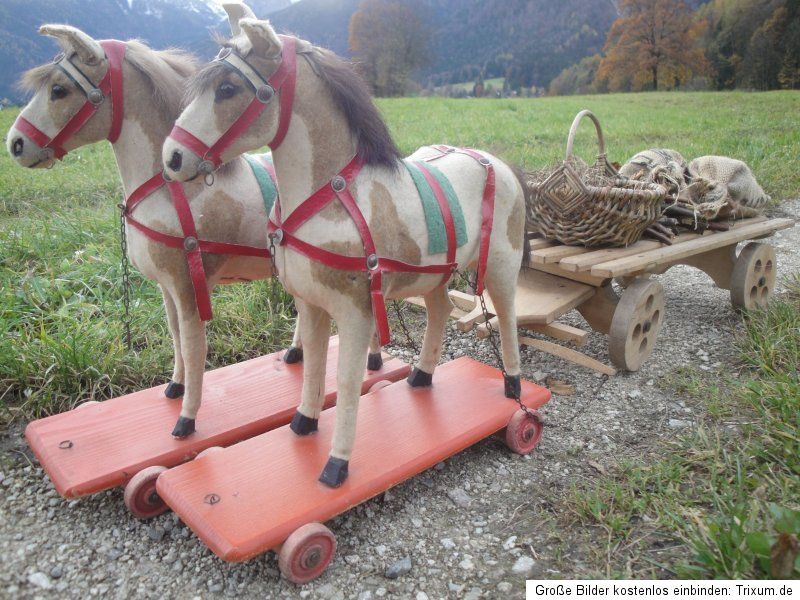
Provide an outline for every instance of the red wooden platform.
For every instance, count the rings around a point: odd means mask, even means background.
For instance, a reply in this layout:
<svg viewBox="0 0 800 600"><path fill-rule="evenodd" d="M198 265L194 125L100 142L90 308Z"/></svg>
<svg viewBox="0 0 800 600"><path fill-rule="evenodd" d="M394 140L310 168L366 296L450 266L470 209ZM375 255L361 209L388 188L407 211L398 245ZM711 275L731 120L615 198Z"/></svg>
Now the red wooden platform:
<svg viewBox="0 0 800 600"><path fill-rule="evenodd" d="M183 440L175 440L170 433L179 415L182 400L168 400L163 393L165 386L155 387L31 422L24 432L29 444L58 491L63 497L74 498L124 484L140 470L153 465L173 466L194 458L200 451L212 446L225 446L289 423L299 402L302 385L302 363L286 365L281 358L283 351L214 370L205 374L203 402L197 418L197 432ZM362 389L365 393L374 382L384 379L396 380L406 376L410 367L400 360L386 356L382 370L367 372ZM338 337L333 337L330 342L326 374L326 407L335 402L338 350Z"/></svg>
<svg viewBox="0 0 800 600"><path fill-rule="evenodd" d="M282 544L291 533L304 524L325 521L427 469L503 428L518 408L515 402L504 397L502 375L495 369L465 357L437 367L432 388L411 388L404 380L362 397L359 409L357 438L346 482L334 490L316 481L328 458L335 417L335 407L322 413L317 434L299 438L287 425L162 473L157 481L157 493L216 554L228 561L242 561ZM549 391L532 383L522 381L522 397L526 405L536 409L550 400Z"/></svg>

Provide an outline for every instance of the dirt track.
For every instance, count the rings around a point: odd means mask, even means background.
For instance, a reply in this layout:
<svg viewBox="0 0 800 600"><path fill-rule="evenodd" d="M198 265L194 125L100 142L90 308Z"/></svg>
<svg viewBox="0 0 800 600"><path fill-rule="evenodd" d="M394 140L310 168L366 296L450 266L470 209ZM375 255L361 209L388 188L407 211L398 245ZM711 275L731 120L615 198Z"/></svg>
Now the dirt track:
<svg viewBox="0 0 800 600"><path fill-rule="evenodd" d="M335 563L319 580L300 589L279 578L275 556L268 554L244 564L228 565L216 558L170 512L147 523L133 520L123 507L121 489L77 501L65 501L59 497L27 449L18 423L0 437L0 597L109 597L184 598L226 596L269 598L373 598L392 595L411 598L523 596L525 578L567 577L599 574L589 559L601 544L595 532L570 528L559 499L575 484L582 485L623 457L642 457L658 451L659 442L704 417L704 407L659 386L659 379L686 364L697 364L712 377L732 362L732 334L741 321L731 308L727 291L716 289L704 273L680 266L661 276L667 299L666 322L653 355L639 372L607 379L550 356L527 349L523 353L524 377L539 380L552 376L577 386L575 395L557 396L544 410L547 426L542 444L532 457L513 456L495 440L485 441L329 523L340 543ZM800 271L800 227L779 233L772 241L778 251L779 275ZM449 331L445 359L467 354L487 361L488 347L471 336ZM592 333L586 353L607 361L605 339ZM407 557L412 569L395 579L386 578L385 569ZM800 199L783 204L780 214L800 218ZM633 559L632 574L650 567ZM411 318L413 330L419 335L421 319Z"/></svg>

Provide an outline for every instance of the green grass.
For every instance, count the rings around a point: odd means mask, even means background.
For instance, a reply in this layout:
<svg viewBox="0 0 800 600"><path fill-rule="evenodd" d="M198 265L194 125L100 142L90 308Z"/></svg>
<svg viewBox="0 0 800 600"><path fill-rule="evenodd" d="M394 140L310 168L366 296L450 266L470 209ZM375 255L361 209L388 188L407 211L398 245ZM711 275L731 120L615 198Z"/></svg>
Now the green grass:
<svg viewBox="0 0 800 600"><path fill-rule="evenodd" d="M743 372L717 382L701 376L699 371L684 369L665 383L671 390L693 396L710 408L706 424L661 449L659 460L622 463L616 473L587 486L575 488L566 506L578 522L604 531L605 547L598 554L598 570L614 576L629 555L619 556L617 564L607 559L621 548L629 548L639 566L646 561L645 572L654 567L681 577L730 578L800 577L800 556L791 551L772 553L782 543L796 546L800 530L800 342L800 279L796 275L789 283L789 291L772 302L767 310L746 316L743 330L736 340ZM668 553L668 559L643 561L642 556L674 543L679 552ZM657 548L647 545L652 540L661 540Z"/></svg>

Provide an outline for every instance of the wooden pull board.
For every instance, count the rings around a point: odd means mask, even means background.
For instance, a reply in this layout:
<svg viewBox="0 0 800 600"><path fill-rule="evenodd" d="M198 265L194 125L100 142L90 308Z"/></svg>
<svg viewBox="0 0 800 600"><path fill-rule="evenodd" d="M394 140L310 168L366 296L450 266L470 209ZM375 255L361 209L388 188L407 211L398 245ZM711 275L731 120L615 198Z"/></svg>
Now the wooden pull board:
<svg viewBox="0 0 800 600"><path fill-rule="evenodd" d="M519 407L505 396L502 376L498 370L464 356L436 368L432 387L412 388L404 380L362 397L358 412L358 432L349 467L349 477L340 488L331 489L317 480L328 458L336 411L335 407L322 412L318 433L300 438L287 427L282 427L165 472L157 480L157 493L215 554L228 561L243 561L282 544L293 531L309 522L324 522L411 477L502 429ZM539 408L550 399L549 390L523 380L522 400L530 408Z"/></svg>
<svg viewBox="0 0 800 600"><path fill-rule="evenodd" d="M279 352L205 373L203 401L197 419L197 431L184 440L173 439L171 432L181 409L181 399L169 399L164 396L165 385L151 388L31 422L24 432L29 444L58 491L63 497L74 498L124 484L141 469L155 465L170 467L191 459L204 449L213 446L226 446L290 422L300 399L302 384L302 363L285 364ZM410 369L406 363L385 355L382 370L366 372L362 392L381 379L397 380L406 376ZM326 407L335 402L338 352L338 336L330 339L326 373Z"/></svg>

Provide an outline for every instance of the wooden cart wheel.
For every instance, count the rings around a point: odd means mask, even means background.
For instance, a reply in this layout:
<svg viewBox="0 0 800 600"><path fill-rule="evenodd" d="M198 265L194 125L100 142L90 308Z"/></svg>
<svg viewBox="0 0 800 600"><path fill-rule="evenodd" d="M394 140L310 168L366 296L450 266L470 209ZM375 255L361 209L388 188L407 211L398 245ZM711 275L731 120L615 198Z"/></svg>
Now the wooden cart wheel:
<svg viewBox="0 0 800 600"><path fill-rule="evenodd" d="M774 248L768 244L751 242L744 247L735 262L731 278L730 294L733 306L738 309L748 310L765 307L775 287L777 264Z"/></svg>
<svg viewBox="0 0 800 600"><path fill-rule="evenodd" d="M609 332L609 352L612 363L619 368L635 372L651 354L664 318L665 305L663 288L660 283L644 278L640 278L629 285L621 297L614 312Z"/></svg>
<svg viewBox="0 0 800 600"><path fill-rule="evenodd" d="M223 449L222 447L218 446L213 446L208 448L207 448L198 453L196 457L195 456L195 460L200 458L217 452Z"/></svg>
<svg viewBox="0 0 800 600"><path fill-rule="evenodd" d="M167 511L168 507L156 492L156 481L159 475L168 469L163 466L152 466L142 470L132 477L125 487L124 494L124 503L133 515L140 519L146 519L154 517Z"/></svg>
<svg viewBox="0 0 800 600"><path fill-rule="evenodd" d="M386 387L392 384L392 382L388 380L379 380L371 385L367 393L371 393Z"/></svg>
<svg viewBox="0 0 800 600"><path fill-rule="evenodd" d="M304 584L318 577L326 568L333 558L337 545L333 533L324 525L320 523L309 523L295 530L287 539L282 546L278 554L279 562L279 569L285 578L297 584Z"/></svg>
<svg viewBox="0 0 800 600"><path fill-rule="evenodd" d="M506 444L510 450L518 454L526 455L533 451L541 439L543 430L543 424L540 416L536 411L530 410L531 415L521 410L517 410L513 415L506 426L504 438Z"/></svg>

